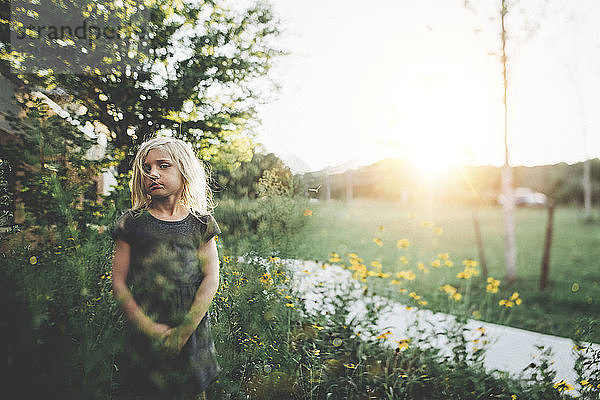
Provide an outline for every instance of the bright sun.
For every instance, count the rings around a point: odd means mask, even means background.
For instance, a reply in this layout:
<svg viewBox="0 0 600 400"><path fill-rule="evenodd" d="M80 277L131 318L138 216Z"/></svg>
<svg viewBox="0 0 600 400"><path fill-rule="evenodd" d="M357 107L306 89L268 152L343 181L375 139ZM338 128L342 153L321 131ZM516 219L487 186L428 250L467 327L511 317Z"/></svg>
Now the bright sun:
<svg viewBox="0 0 600 400"><path fill-rule="evenodd" d="M439 41L434 43L438 48L431 49L432 44L425 42L406 48L396 48L392 51L382 52L382 58L372 67L377 73L369 74L359 87L362 94L359 108L364 116L375 129L386 155L393 153L418 165L426 176L433 177L453 165L476 163L486 164L497 163L502 150L502 140L503 114L497 62L474 51L473 43L465 43L467 39L454 37L442 41L448 46L441 46Z"/></svg>

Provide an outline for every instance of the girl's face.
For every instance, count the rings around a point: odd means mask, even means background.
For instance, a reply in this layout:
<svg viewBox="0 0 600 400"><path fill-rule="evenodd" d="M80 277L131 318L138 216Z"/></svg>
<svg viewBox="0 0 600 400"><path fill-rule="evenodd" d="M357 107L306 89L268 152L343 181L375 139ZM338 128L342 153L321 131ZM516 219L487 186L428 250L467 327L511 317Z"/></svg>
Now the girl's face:
<svg viewBox="0 0 600 400"><path fill-rule="evenodd" d="M147 194L153 198L165 198L173 195L178 201L181 197L183 189L183 177L173 161L167 152L161 148L150 149L145 159L143 166L144 170L149 176L144 175L144 187Z"/></svg>

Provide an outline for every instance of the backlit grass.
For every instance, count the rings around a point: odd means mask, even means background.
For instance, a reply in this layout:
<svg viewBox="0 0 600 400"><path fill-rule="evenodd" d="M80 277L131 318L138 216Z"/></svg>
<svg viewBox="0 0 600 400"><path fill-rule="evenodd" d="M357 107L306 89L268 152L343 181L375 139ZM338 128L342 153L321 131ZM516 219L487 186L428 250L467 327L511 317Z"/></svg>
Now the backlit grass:
<svg viewBox="0 0 600 400"><path fill-rule="evenodd" d="M304 237L297 250L296 257L328 262L333 251L339 255L340 263L348 265L350 252L357 254L369 269L376 270L372 263L384 273L392 274L388 279L370 280L369 285L372 290L410 301L406 294L415 291L427 305L418 305L448 311L447 293L439 288L446 284L452 285L464 296L468 285L471 304L469 311L473 316L496 322L502 307L497 304L487 310L479 309L490 295L486 290L487 283L481 274L465 279L456 278L464 268L463 260L477 260L479 272L481 266L475 238L471 207L437 207L431 212L414 207L410 208L395 203L371 200L357 200L347 203L334 201L310 204L310 214ZM518 252L517 283L508 286L505 279L502 211L500 207L489 207L479 210L488 275L501 281L495 299L507 299L515 292L519 292L522 303L507 322L513 326L572 338L578 321L590 317L600 319L600 228L598 224L584 222L580 210L573 208L558 208L555 213L554 233L550 264L550 285L544 292L539 290L539 279L547 219L547 209L517 209L515 216ZM401 286L389 283L400 270L417 275L414 280L404 280ZM596 332L594 341L600 341L600 333Z"/></svg>

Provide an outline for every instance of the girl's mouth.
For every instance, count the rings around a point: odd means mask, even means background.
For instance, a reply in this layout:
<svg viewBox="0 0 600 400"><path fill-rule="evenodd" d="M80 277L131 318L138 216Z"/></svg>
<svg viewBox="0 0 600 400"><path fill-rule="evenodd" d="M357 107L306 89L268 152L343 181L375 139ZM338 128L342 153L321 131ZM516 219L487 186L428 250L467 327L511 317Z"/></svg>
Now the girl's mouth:
<svg viewBox="0 0 600 400"><path fill-rule="evenodd" d="M153 184L150 186L150 190L153 190L162 188L162 186L158 184Z"/></svg>

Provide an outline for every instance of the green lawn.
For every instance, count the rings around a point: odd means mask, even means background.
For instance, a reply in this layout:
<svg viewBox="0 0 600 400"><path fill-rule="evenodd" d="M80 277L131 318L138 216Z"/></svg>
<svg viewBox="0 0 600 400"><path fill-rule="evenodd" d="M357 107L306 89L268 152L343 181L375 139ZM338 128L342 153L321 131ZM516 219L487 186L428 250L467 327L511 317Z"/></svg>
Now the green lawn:
<svg viewBox="0 0 600 400"><path fill-rule="evenodd" d="M416 302L398 289L402 287L415 292L429 303L425 307L446 311L464 310L470 315L481 313L483 319L493 322L504 322L516 327L572 338L579 320L590 317L600 321L600 223L584 223L580 210L573 208L557 208L555 215L555 225L550 264L550 287L542 293L538 288L547 217L546 209L516 209L516 226L518 253L518 282L510 287L505 281L502 210L499 206L480 209L481 226L489 275L501 280L500 291L494 295L486 293L485 282L480 275L469 280L457 279L456 274L463 270L462 261L469 258L479 261L470 207L438 206L430 213L416 207L408 208L392 202L369 200L356 200L349 203L335 201L310 204L312 215L297 249L296 257L327 262L331 252L337 252L347 266L349 252L357 253L368 267L373 260L381 261L383 272L394 273L400 270L411 270L417 275L414 281L403 280L402 285L389 285L391 279L369 278L368 286L379 294L387 293L404 302ZM497 304L500 299L509 297L516 290L524 302L509 312ZM465 297L458 303L449 299L439 288L446 283L455 286ZM441 253L448 253L455 266L434 268L429 265ZM422 225L422 221L431 221L444 231L440 234ZM399 249L395 243L404 237L410 241L409 248ZM417 268L417 262L423 262L428 270L426 274ZM600 343L600 332L593 332L591 339ZM382 247L375 244L374 237L382 240Z"/></svg>

